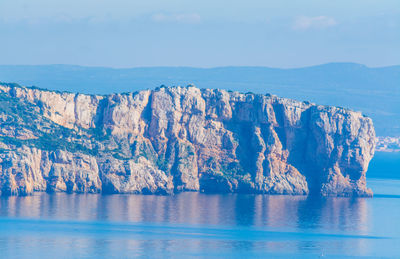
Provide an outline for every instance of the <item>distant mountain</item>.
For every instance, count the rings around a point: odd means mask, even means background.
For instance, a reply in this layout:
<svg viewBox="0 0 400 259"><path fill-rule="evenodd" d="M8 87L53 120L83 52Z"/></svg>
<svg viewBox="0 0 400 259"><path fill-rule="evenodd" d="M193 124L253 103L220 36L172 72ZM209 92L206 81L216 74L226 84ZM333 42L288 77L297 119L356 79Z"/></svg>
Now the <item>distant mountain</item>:
<svg viewBox="0 0 400 259"><path fill-rule="evenodd" d="M320 104L332 105L346 107L362 112L372 118L378 135L385 136L400 136L400 66L370 68L363 65L351 63L331 63L310 67L291 69L280 69L264 67L229 67L207 68L175 67L156 67L121 69L117 69L101 67L87 67L67 65L21 66L0 66L0 81L17 83L30 86L34 85L43 88L66 91L85 93L105 94L123 92L130 92L165 85L172 86L193 84L201 88L217 88L259 93L269 93L288 98L300 100L306 100Z"/></svg>

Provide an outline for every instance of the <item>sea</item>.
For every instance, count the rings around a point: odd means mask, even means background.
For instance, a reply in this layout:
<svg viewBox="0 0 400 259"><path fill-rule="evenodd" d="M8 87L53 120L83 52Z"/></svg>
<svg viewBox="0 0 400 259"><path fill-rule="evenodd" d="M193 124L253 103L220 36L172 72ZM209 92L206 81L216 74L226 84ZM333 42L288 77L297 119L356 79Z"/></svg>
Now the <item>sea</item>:
<svg viewBox="0 0 400 259"><path fill-rule="evenodd" d="M374 192L374 198L351 198L266 195L185 193L169 196L145 195L53 194L39 193L26 197L0 197L0 258L263 258L400 258L400 153L381 153L376 154L367 173L368 185Z"/></svg>

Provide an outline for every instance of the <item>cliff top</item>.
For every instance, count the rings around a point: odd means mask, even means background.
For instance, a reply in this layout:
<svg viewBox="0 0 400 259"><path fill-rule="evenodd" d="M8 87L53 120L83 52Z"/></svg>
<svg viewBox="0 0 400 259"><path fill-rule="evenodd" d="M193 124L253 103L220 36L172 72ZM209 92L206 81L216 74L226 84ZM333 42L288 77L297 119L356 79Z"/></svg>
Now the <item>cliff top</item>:
<svg viewBox="0 0 400 259"><path fill-rule="evenodd" d="M62 95L77 96L79 95L84 96L100 98L104 98L110 96L122 96L127 95L134 96L140 92L147 91L160 91L163 89L170 91L178 92L182 93L182 89L187 89L191 88L199 90L203 94L209 92L213 92L226 93L233 97L242 99L245 96L249 96L258 97L265 96L266 98L270 98L278 100L286 104L290 104L296 106L301 104L308 106L317 106L323 108L327 110L334 109L338 111L347 112L353 112L357 113L362 114L363 117L368 117L359 111L355 111L351 109L344 107L328 105L319 105L312 102L306 101L299 101L294 99L278 97L279 96L268 93L261 94L250 92L243 93L238 91L219 89L199 88L193 84L191 84L184 86L170 86L162 85L153 89L145 89L137 91L117 93L101 95L96 94L74 93L69 91L65 91L51 90L34 86L23 86L16 83L10 83L0 82L0 90L6 90L7 92L13 89L29 90L34 91L54 93Z"/></svg>

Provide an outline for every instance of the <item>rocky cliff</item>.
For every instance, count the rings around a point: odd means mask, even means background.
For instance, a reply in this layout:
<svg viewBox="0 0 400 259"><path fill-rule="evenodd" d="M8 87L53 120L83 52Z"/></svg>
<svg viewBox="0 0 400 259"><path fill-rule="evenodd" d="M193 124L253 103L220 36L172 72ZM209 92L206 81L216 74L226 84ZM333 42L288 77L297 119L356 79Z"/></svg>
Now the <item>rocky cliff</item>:
<svg viewBox="0 0 400 259"><path fill-rule="evenodd" d="M184 191L227 192L240 192L301 195L310 193L345 196L369 196L373 194L366 186L366 171L374 152L375 136L372 120L359 113L341 108L323 106L265 95L245 94L221 90L201 89L192 86L184 87L162 87L138 92L100 96L50 91L3 83L0 87L0 190L3 195L26 195L36 191L94 193L147 193L168 194Z"/></svg>

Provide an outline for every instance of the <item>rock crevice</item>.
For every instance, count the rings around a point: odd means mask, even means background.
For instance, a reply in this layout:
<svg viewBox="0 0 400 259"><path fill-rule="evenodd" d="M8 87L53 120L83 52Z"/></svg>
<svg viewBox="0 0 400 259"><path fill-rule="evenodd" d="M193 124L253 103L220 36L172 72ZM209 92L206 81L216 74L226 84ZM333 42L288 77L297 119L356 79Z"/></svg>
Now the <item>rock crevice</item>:
<svg viewBox="0 0 400 259"><path fill-rule="evenodd" d="M56 92L5 84L0 86L0 190L3 195L27 195L35 191L95 193L146 193L169 194L183 191L234 192L304 195L312 192L327 196L369 196L373 194L366 186L366 171L375 149L375 133L371 119L357 112L342 108L323 106L265 95L247 94L214 89L199 89L195 87L164 87L132 93L116 94L101 96Z"/></svg>

